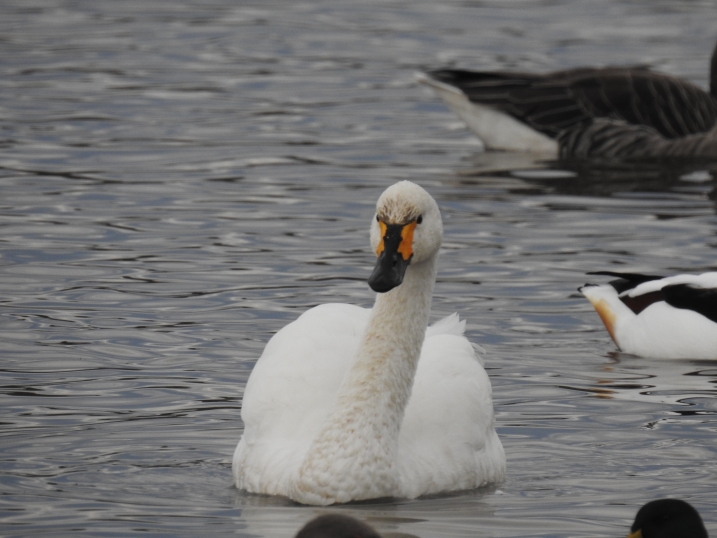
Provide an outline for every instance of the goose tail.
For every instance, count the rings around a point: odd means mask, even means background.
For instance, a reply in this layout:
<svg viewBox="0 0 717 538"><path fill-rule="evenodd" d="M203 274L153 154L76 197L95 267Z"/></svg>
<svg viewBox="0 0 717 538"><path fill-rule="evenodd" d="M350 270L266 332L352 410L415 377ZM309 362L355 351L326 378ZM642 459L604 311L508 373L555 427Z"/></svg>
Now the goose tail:
<svg viewBox="0 0 717 538"><path fill-rule="evenodd" d="M456 87L438 80L425 73L419 73L415 76L419 82L430 87L444 102L448 107L466 123L470 130L474 132L487 148L497 150L522 151L544 154L548 157L556 157L558 153L558 143L551 138L533 129L511 116L494 108L472 102L468 98L465 93Z"/></svg>

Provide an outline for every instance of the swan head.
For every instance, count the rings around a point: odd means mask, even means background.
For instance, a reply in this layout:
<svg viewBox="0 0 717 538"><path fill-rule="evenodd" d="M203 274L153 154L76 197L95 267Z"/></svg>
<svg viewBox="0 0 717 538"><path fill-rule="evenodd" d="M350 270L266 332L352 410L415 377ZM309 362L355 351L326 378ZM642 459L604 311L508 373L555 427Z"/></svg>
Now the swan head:
<svg viewBox="0 0 717 538"><path fill-rule="evenodd" d="M374 292L385 293L400 285L409 266L419 264L436 256L441 245L443 230L440 212L434 199L421 187L409 181L402 181L387 188L379 198L371 227L371 245L377 256L377 262L373 272L368 281Z"/></svg>

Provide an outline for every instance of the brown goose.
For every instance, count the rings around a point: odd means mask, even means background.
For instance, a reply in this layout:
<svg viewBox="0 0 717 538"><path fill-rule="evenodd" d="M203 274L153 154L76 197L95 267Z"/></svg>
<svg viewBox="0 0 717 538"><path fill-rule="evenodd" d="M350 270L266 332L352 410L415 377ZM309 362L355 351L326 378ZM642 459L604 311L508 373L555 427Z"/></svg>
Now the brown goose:
<svg viewBox="0 0 717 538"><path fill-rule="evenodd" d="M419 75L419 80L432 87L451 109L461 117L489 149L528 151L564 158L636 159L701 157L717 159L717 45L712 54L709 93L682 79L640 68L579 68L545 74L498 72L477 72L455 69L442 69Z"/></svg>

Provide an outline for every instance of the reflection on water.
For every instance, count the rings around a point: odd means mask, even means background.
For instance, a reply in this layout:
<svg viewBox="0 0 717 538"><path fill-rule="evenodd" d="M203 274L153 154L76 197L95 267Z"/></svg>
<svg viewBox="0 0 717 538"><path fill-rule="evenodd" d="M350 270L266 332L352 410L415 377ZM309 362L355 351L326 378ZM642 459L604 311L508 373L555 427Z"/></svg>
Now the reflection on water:
<svg viewBox="0 0 717 538"><path fill-rule="evenodd" d="M319 510L237 491L231 485L230 458L239 437L242 389L257 357L272 333L312 305L335 300L369 306L373 298L365 283L371 264L366 230L376 198L389 183L408 178L421 183L436 197L444 214L446 237L434 302L435 319L455 311L468 320L468 337L486 347L499 429L508 457L508 479L498 487L416 500L359 503L337 509L366 519L383 531L421 536L623 536L639 504L669 494L691 500L715 532L715 365L706 363L648 361L617 352L592 308L576 291L588 270L619 269L664 273L715 269L715 169L706 163L606 167L597 163L545 163L523 154L481 153L479 143L432 94L414 83L414 71L441 65L547 71L568 66L643 63L706 85L706 67L715 36L711 4L643 2L372 2L233 3L221 1L141 2L32 2L11 0L4 2L1 29L0 280L2 535L108 534L290 536Z"/></svg>
<svg viewBox="0 0 717 538"><path fill-rule="evenodd" d="M518 179L510 190L515 193L542 195L553 193L578 197L583 196L609 198L633 198L638 201L647 197L668 199L663 193L671 193L670 203L682 198L689 203L688 209L694 212L694 202L699 199L710 201L704 205L713 209L717 196L717 164L706 162L655 162L633 163L569 161L557 162L544 161L529 154L517 154L509 152L491 152L472 155L468 161L468 165L456 172L464 185L473 185L497 177Z"/></svg>

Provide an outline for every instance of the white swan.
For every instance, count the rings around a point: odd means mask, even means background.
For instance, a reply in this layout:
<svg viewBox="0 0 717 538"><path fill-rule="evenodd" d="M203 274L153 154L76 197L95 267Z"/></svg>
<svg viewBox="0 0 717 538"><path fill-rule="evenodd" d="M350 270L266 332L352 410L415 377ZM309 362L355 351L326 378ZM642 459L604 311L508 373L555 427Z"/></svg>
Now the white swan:
<svg viewBox="0 0 717 538"><path fill-rule="evenodd" d="M424 189L406 180L389 187L380 197L371 227L371 244L379 259L368 284L378 293L373 310L345 304L324 304L311 309L278 332L269 342L249 378L243 398L242 415L245 428L232 460L235 486L250 492L286 496L302 504L323 505L384 497L416 498L420 495L473 488L503 480L505 472L505 454L495 430L490 380L463 333L464 325L454 313L426 330L443 230L438 205Z"/></svg>
<svg viewBox="0 0 717 538"><path fill-rule="evenodd" d="M606 271L590 273L618 278L606 285L586 284L578 289L589 300L599 315L614 342L625 352L649 358L717 360L717 271L696 275L684 274L667 277Z"/></svg>

